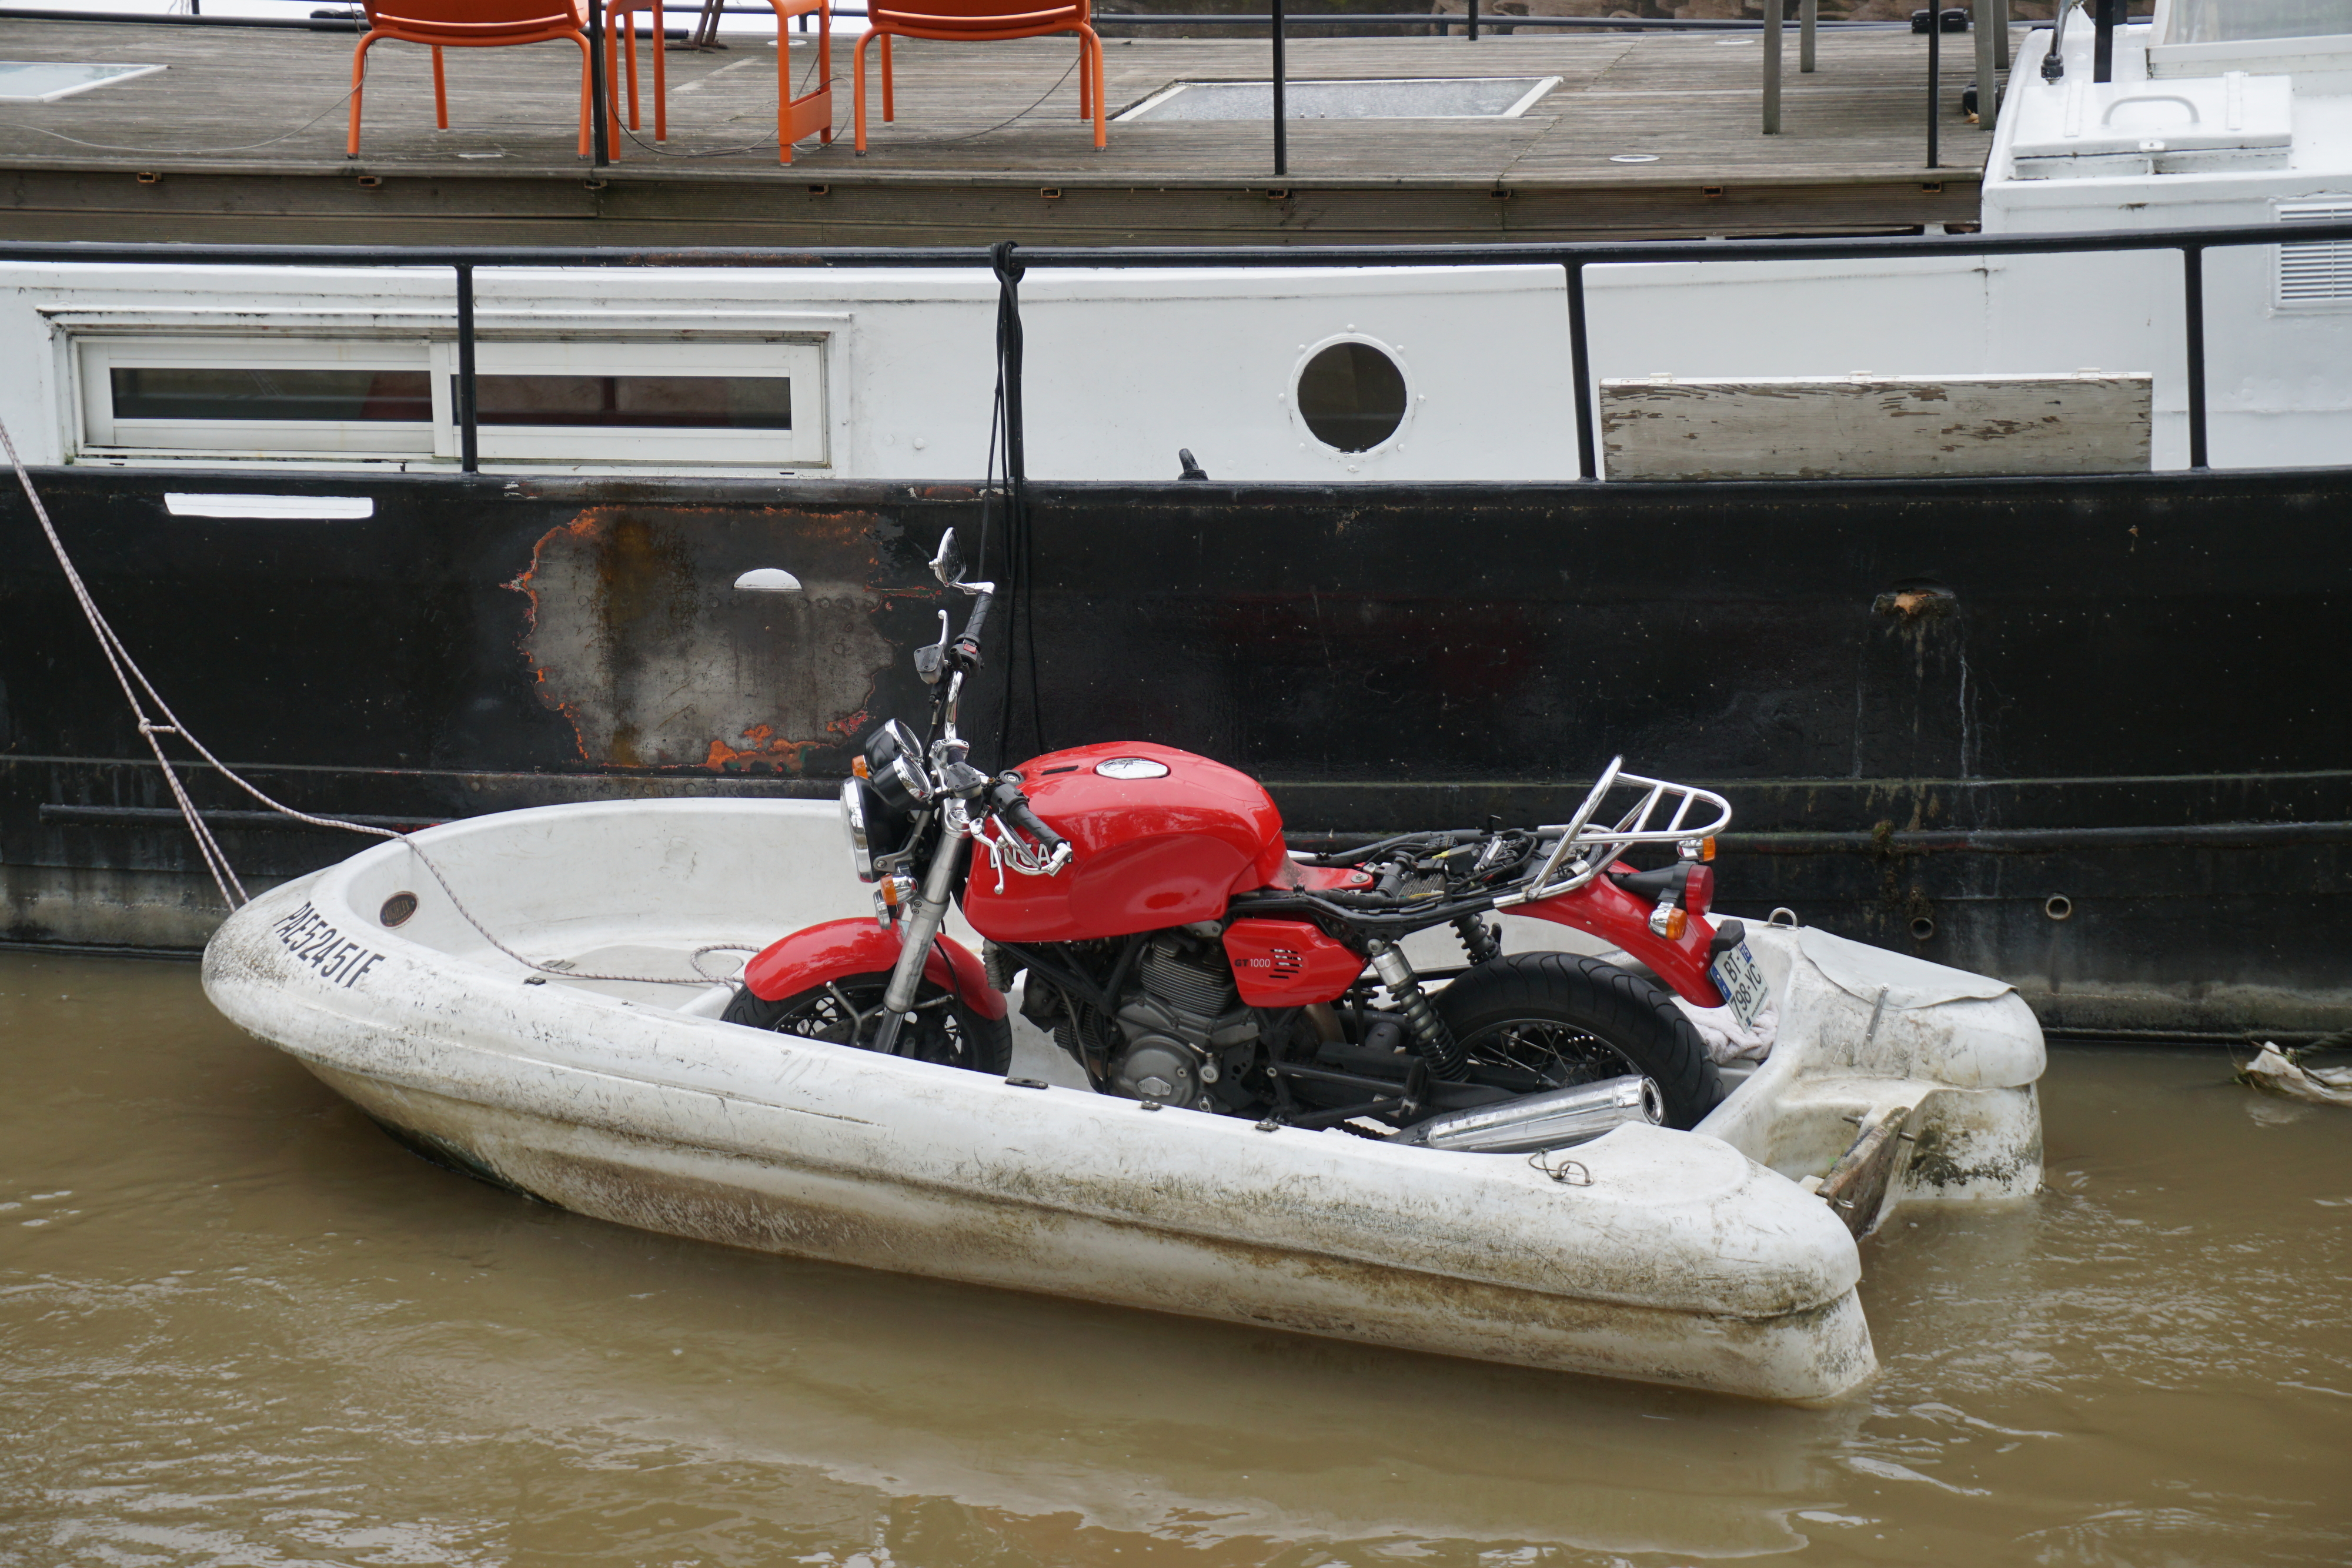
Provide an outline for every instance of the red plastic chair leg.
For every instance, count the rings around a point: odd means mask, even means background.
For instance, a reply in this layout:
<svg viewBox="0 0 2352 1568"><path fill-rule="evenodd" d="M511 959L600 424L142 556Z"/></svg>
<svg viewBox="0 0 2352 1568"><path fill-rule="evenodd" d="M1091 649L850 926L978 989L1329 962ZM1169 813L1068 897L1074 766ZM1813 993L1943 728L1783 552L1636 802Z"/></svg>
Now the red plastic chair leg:
<svg viewBox="0 0 2352 1568"><path fill-rule="evenodd" d="M1098 35L1088 29L1083 36L1083 47L1091 56L1091 74L1093 78L1092 116L1094 122L1094 148L1097 152L1105 150L1107 143L1107 129L1105 112L1105 66L1102 44Z"/></svg>
<svg viewBox="0 0 2352 1568"><path fill-rule="evenodd" d="M575 31L569 35L578 42L583 50L581 86L579 97L578 155L583 159L592 158L593 56L593 43L584 32Z"/></svg>
<svg viewBox="0 0 2352 1568"><path fill-rule="evenodd" d="M775 53L777 68L777 131L780 164L789 165L793 161L793 113L789 32L780 16Z"/></svg>
<svg viewBox="0 0 2352 1568"><path fill-rule="evenodd" d="M631 130L641 129L636 37L633 11L625 11L623 18L624 37L626 50L629 110L628 124Z"/></svg>
<svg viewBox="0 0 2352 1568"><path fill-rule="evenodd" d="M380 36L372 30L361 39L354 51L346 158L354 158L358 155L361 131L362 105L367 50Z"/></svg>
<svg viewBox="0 0 2352 1568"><path fill-rule="evenodd" d="M831 120L830 96L832 79L830 44L830 7L817 12L818 23L819 78L825 85L824 89L827 94L827 123L820 133L821 144L830 144L834 138Z"/></svg>
<svg viewBox="0 0 2352 1568"><path fill-rule="evenodd" d="M655 126L656 142L666 141L666 35L661 0L653 0L652 49L654 59Z"/></svg>
<svg viewBox="0 0 2352 1568"><path fill-rule="evenodd" d="M866 69L867 43L875 35L870 31L861 35L853 51L854 104L854 149L861 155L866 151L867 141Z"/></svg>
<svg viewBox="0 0 2352 1568"><path fill-rule="evenodd" d="M443 51L439 46L434 46L431 49L433 73L436 97L437 129L446 131L449 127L446 101Z"/></svg>
<svg viewBox="0 0 2352 1568"><path fill-rule="evenodd" d="M891 35L886 32L881 35L882 117L885 122L894 121L894 83L893 79Z"/></svg>

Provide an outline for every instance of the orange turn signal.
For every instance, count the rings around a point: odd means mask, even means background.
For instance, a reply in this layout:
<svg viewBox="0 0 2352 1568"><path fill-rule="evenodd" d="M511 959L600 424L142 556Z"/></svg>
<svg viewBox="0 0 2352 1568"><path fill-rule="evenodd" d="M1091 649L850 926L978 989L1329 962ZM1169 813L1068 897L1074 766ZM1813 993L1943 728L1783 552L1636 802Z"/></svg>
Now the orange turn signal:
<svg viewBox="0 0 2352 1568"><path fill-rule="evenodd" d="M852 771L855 776L861 779L870 779L869 768L866 758L861 755L854 758L852 764Z"/></svg>
<svg viewBox="0 0 2352 1568"><path fill-rule="evenodd" d="M1668 913L1664 925L1664 936L1670 940L1680 940L1687 931L1688 916L1685 909L1675 908Z"/></svg>

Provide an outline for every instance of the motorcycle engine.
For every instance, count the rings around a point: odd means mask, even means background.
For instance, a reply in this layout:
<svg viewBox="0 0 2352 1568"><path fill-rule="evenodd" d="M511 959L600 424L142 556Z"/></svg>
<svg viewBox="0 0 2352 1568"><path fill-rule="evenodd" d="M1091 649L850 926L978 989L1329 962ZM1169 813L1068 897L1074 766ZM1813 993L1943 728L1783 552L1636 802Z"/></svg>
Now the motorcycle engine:
<svg viewBox="0 0 2352 1568"><path fill-rule="evenodd" d="M1139 992L1121 1006L1116 1019L1124 1042L1108 1065L1111 1091L1128 1098L1217 1110L1213 1088L1225 1075L1227 1052L1250 1044L1257 1036L1254 1014L1239 1002L1231 967L1213 923L1165 933L1153 938L1137 962L1136 983Z"/></svg>

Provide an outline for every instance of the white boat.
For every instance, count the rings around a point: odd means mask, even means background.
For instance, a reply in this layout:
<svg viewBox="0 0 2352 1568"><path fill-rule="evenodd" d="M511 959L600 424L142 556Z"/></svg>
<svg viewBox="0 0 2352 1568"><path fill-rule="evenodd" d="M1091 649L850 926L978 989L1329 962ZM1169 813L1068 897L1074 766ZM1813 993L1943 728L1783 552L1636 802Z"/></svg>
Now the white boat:
<svg viewBox="0 0 2352 1568"><path fill-rule="evenodd" d="M1694 1132L1624 1124L1591 1142L1535 1155L1456 1153L1156 1106L1024 1077L1052 1046L1031 1033L1004 1079L720 1022L731 982L658 983L730 970L747 950L818 920L864 913L866 892L845 873L834 807L770 799L577 803L482 816L383 844L264 894L227 921L205 950L205 987L228 1018L295 1057L421 1154L551 1203L615 1222L765 1250L1462 1356L1790 1400L1831 1400L1863 1385L1874 1370L1855 1237L1895 1205L2021 1197L2040 1184L2040 1030L2010 987L1806 929L1748 924L1780 1017L1778 1044ZM1528 920L1506 934L1516 946L1558 946L1560 929Z"/></svg>

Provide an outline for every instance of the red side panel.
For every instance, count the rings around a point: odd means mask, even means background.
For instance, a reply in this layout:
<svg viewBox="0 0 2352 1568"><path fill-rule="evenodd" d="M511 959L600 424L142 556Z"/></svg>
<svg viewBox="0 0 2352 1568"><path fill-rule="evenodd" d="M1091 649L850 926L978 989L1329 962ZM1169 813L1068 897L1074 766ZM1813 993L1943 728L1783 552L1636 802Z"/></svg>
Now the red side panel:
<svg viewBox="0 0 2352 1568"><path fill-rule="evenodd" d="M1370 886L1374 880L1370 873L1352 867L1330 867L1305 865L1286 857L1264 886L1290 891L1354 890Z"/></svg>
<svg viewBox="0 0 2352 1568"><path fill-rule="evenodd" d="M1653 933L1647 924L1653 905L1620 888L1603 876L1571 894L1513 907L1511 913L1553 921L1601 937L1649 967L1680 996L1697 1006L1715 1009L1725 1002L1707 972L1707 949L1716 931L1704 916L1692 914L1682 939L1672 942Z"/></svg>
<svg viewBox="0 0 2352 1568"><path fill-rule="evenodd" d="M1342 995L1363 971L1365 959L1308 922L1244 917L1233 923L1224 932L1223 944L1234 970L1241 1000L1254 1007L1293 1007L1329 1001Z"/></svg>
<svg viewBox="0 0 2352 1568"><path fill-rule="evenodd" d="M887 973L896 966L902 944L897 928L885 929L870 919L849 918L822 924L785 936L759 954L744 968L744 983L762 1000L775 1001L852 975ZM942 936L926 959L925 977L929 982L951 990L972 1010L990 1019L1003 1019L1008 1010L1005 998L989 987L981 959L961 946Z"/></svg>

